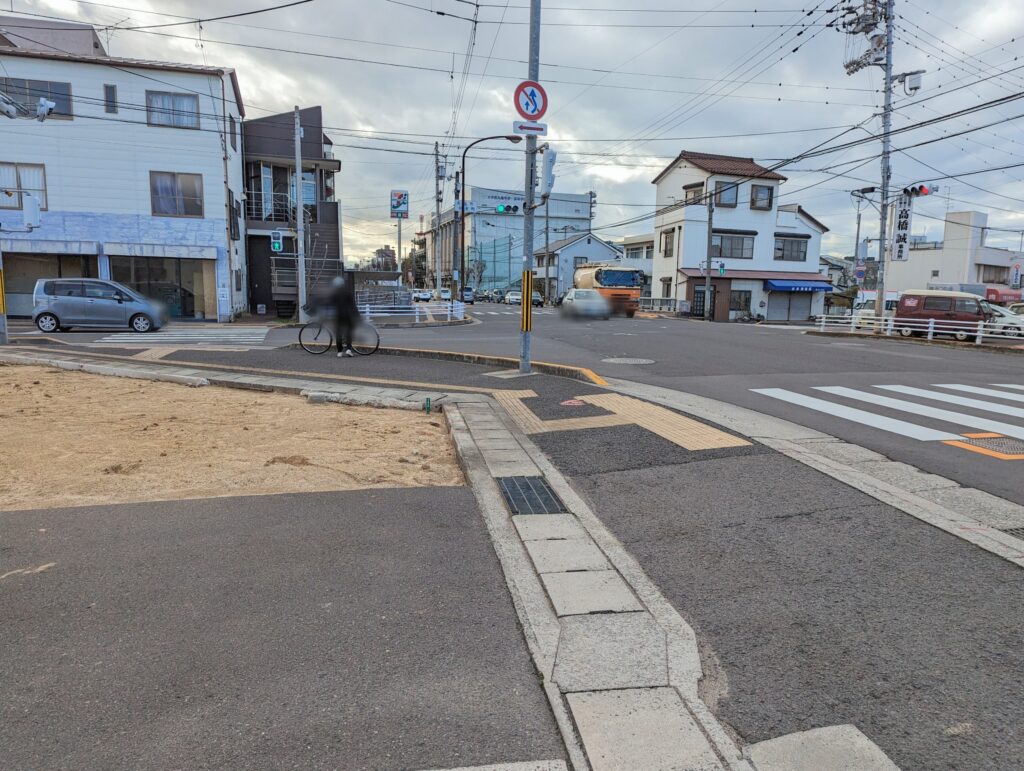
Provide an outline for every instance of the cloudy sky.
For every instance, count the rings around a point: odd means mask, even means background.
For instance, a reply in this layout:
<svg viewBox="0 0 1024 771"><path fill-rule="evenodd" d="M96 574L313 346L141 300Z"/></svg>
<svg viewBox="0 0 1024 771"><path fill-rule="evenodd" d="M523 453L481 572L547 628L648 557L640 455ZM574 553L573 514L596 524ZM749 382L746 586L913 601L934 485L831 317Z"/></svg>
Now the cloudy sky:
<svg viewBox="0 0 1024 771"><path fill-rule="evenodd" d="M540 78L549 95L549 142L559 150L557 192L598 192L596 227L606 236L651 232L651 219L616 227L616 223L654 213L654 176L682 149L751 156L767 164L796 156L846 131L833 145L865 137L880 130L881 74L877 67L846 76L843 62L866 49L866 39L853 40L826 24L837 17L828 2L773 0L547 0L543 13ZM387 212L390 188L410 189L413 221L433 208L432 151L440 140L453 164L469 139L508 131L515 117L511 91L526 74L528 0L340 0L313 0L303 5L239 19L142 31L108 30L103 33L111 55L215 64L236 68L250 118L320 103L343 166L339 187L345 210L346 251L357 258L396 238ZM926 69L923 89L911 98L897 91L894 128L912 125L1024 91L1024 2L999 0L966 4L953 0L897 0L896 72ZM1024 163L1024 98L894 136L894 185ZM830 228L822 247L827 253L852 254L856 211L847 191L879 182L878 141L786 165L782 203L799 203ZM989 214L989 244L1018 247L1024 227L1024 166L936 181L941 193L918 203L913 231L940 240L945 210L979 209ZM273 6L280 0L0 0L0 9L90 22L105 27L174 22ZM498 144L472 151L467 173L472 183L503 188L522 188L522 150ZM877 215L867 206L862 235L877 235Z"/></svg>

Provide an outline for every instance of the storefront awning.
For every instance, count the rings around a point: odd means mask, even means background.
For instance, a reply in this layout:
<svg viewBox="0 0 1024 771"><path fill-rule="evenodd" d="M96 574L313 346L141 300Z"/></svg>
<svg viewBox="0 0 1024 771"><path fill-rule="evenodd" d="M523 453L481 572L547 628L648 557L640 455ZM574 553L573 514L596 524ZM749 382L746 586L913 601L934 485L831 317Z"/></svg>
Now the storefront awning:
<svg viewBox="0 0 1024 771"><path fill-rule="evenodd" d="M778 280L765 280L765 288L772 291L799 292L831 292L832 288L831 283L824 281L800 281Z"/></svg>

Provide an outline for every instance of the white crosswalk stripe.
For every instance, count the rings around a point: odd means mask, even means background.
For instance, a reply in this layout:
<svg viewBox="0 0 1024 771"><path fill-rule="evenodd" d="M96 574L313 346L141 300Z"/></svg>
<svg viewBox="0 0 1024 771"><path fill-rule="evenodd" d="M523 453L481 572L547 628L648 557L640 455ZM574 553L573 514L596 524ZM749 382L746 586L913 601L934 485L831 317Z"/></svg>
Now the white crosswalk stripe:
<svg viewBox="0 0 1024 771"><path fill-rule="evenodd" d="M820 413L919 441L941 441L962 440L965 433L984 431L1024 441L1024 409L1006 402L1024 402L1024 395L1001 389L1013 388L1024 392L1024 387L1010 384L993 384L988 387L957 384L938 384L925 387L885 384L877 384L863 390L842 386L812 386L812 390L835 397L836 401L781 388L750 389L752 392ZM848 405L846 399L886 410L907 413L955 426L958 434ZM918 400L956 406L985 414L945 409ZM877 393L874 388L907 397L903 399ZM960 392L971 396L948 393L939 389ZM993 413L1002 419L993 419Z"/></svg>
<svg viewBox="0 0 1024 771"><path fill-rule="evenodd" d="M269 330L265 327L249 326L251 327L230 327L170 328L146 334L130 332L114 333L98 339L97 343L113 343L154 346L206 344L234 345L245 344L263 344Z"/></svg>

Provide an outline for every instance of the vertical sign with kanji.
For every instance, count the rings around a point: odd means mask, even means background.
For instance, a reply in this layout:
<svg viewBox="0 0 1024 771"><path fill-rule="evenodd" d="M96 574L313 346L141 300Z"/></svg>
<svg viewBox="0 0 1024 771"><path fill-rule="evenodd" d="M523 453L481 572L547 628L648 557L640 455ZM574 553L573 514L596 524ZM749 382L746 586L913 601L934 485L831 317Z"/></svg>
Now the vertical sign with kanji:
<svg viewBox="0 0 1024 771"><path fill-rule="evenodd" d="M912 214L912 198L907 195L901 195L898 199L895 209L895 220L892 241L892 247L890 253L892 261L907 261L909 257L909 242Z"/></svg>

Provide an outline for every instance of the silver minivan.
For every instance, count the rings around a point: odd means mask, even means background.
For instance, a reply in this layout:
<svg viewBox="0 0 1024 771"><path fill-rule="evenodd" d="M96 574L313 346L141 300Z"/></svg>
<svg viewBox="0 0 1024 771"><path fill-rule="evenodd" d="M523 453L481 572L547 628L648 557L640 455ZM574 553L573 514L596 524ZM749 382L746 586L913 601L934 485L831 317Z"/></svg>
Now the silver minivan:
<svg viewBox="0 0 1024 771"><path fill-rule="evenodd" d="M34 289L33 321L42 332L67 331L74 327L91 328L112 328L127 327L141 334L158 329L166 322L164 311L157 303L144 298L132 289L113 281L83 278L38 279Z"/></svg>

